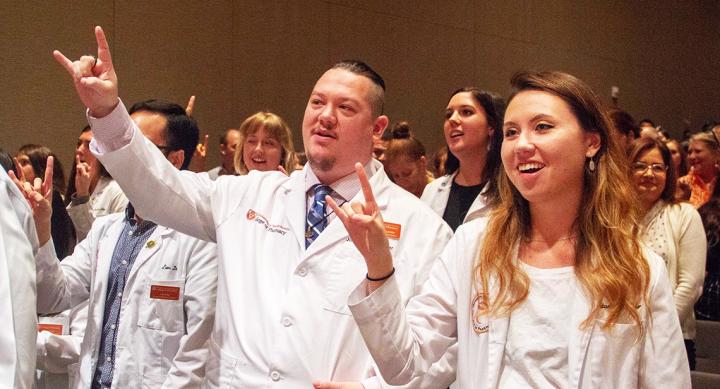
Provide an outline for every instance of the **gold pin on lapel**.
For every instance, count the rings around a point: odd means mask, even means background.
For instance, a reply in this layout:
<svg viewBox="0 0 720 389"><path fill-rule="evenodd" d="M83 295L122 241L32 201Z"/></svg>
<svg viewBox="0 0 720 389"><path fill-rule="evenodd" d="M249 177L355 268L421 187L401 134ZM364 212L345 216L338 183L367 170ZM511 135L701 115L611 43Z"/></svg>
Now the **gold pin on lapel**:
<svg viewBox="0 0 720 389"><path fill-rule="evenodd" d="M154 247L155 247L156 243L154 240L149 240L146 244L146 248L150 249Z"/></svg>

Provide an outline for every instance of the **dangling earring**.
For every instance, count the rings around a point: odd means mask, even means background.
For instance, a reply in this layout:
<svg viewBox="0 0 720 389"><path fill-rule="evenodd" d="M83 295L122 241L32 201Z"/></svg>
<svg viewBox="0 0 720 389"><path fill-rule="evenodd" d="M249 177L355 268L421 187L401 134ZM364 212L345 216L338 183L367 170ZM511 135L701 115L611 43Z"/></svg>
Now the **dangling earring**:
<svg viewBox="0 0 720 389"><path fill-rule="evenodd" d="M596 170L596 165L593 159L591 158L590 157L588 164L588 170L592 173L594 173Z"/></svg>

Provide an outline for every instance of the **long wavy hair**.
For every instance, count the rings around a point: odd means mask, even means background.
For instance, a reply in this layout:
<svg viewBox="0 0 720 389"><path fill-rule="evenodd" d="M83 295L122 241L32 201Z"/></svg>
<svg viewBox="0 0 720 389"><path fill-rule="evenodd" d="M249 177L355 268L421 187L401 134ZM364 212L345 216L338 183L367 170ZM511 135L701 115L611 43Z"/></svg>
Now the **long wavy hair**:
<svg viewBox="0 0 720 389"><path fill-rule="evenodd" d="M636 197L628 176L628 163L613 133L614 129L599 99L585 83L570 74L559 72L519 73L512 77L513 92L507 104L519 93L527 90L542 91L557 96L568 104L584 131L596 132L601 138L601 147L592 159L597 167L594 172L586 167L583 182L582 205L575 222L577 238L575 244L575 274L590 300L591 310L581 327L590 327L605 309L603 329L608 329L618 323L625 323L629 319L637 325L639 338L643 331L637 306L646 302L650 270L639 243L640 223ZM491 214L483 244L474 265L473 276L478 310L473 315L504 316L516 309L528 296L530 281L528 275L521 270L515 256L518 239L530 239L531 219L529 203L514 186L504 170L498 177L499 203ZM491 292L490 279L494 281Z"/></svg>

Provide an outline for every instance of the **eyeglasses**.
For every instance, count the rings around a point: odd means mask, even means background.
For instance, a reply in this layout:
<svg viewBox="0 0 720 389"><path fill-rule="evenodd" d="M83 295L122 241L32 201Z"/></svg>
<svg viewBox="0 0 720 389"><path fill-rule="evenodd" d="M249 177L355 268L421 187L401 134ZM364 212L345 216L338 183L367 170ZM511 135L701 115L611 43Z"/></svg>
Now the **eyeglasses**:
<svg viewBox="0 0 720 389"><path fill-rule="evenodd" d="M649 167L653 174L661 174L666 172L668 167L663 164L647 164L643 162L634 162L632 167L635 173L644 173Z"/></svg>

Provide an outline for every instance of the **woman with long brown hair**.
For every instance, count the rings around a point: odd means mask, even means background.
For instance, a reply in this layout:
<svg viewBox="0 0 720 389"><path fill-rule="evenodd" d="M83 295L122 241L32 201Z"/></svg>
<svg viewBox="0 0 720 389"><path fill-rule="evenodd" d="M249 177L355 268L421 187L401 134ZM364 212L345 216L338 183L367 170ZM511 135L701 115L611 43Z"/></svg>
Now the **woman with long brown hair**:
<svg viewBox="0 0 720 389"><path fill-rule="evenodd" d="M597 96L581 80L562 72L520 73L512 78L513 93L505 113L501 154L504 170L498 181L500 200L487 221L482 218L462 225L435 266L423 292L404 307L397 291L392 257L385 234L382 219L368 184L363 184L366 203L333 207L367 262L367 279L350 295L350 309L385 380L394 385L404 384L425 371L457 341L457 383L460 388L571 387L690 387L690 377L680 329L664 264L655 254L640 247L640 223L627 173L627 162L612 135L611 125Z"/></svg>

